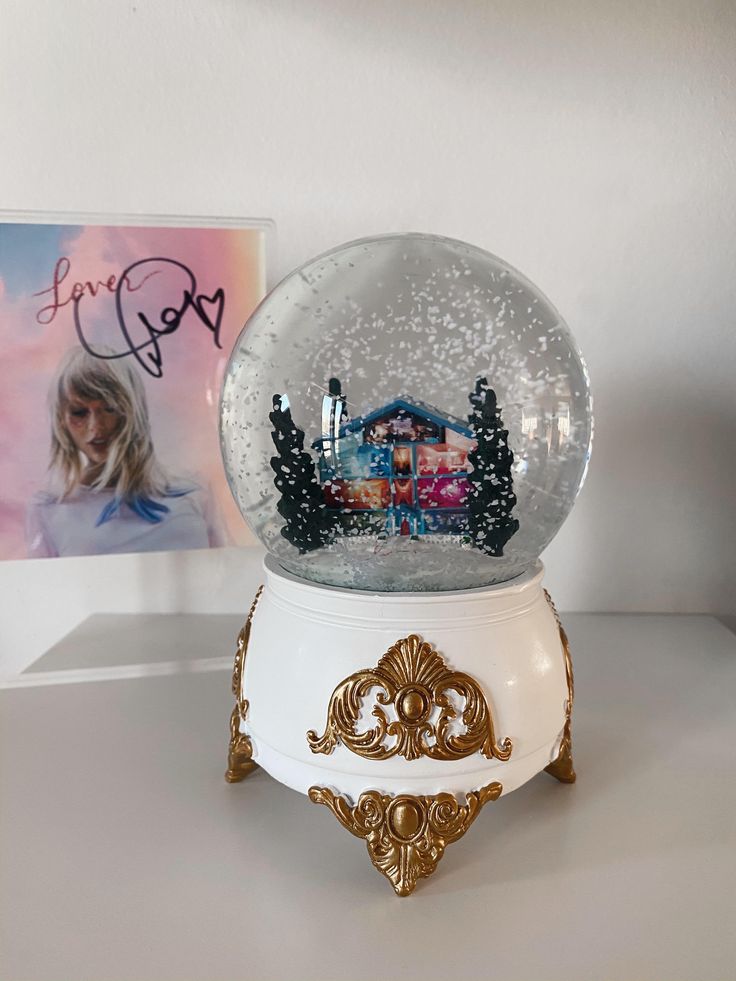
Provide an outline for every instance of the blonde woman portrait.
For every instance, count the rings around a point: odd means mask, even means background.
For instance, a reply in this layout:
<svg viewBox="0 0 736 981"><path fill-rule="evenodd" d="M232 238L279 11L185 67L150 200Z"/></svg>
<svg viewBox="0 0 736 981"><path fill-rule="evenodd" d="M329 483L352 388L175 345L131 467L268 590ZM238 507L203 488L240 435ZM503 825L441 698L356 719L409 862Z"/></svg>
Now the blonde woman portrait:
<svg viewBox="0 0 736 981"><path fill-rule="evenodd" d="M29 508L27 533L29 558L206 548L227 544L208 492L196 480L170 476L158 462L153 444L145 388L130 358L114 358L111 351L101 350L99 358L76 346L66 354L50 390L51 435L50 480L48 489L34 496Z"/></svg>

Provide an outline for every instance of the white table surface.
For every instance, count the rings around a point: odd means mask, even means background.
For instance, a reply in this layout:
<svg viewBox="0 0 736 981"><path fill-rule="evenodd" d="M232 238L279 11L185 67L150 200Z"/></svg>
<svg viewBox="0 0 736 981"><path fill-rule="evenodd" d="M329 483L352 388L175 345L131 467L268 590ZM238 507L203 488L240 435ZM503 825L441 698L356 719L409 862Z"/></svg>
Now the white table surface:
<svg viewBox="0 0 736 981"><path fill-rule="evenodd" d="M135 981L267 979L520 979L694 979L706 981L736 977L736 637L713 618L689 616L566 615L576 674L573 740L578 783L565 787L544 774L484 810L463 839L449 847L436 872L407 899L396 899L387 881L372 868L363 843L342 829L328 810L279 785L260 770L241 785L223 781L231 701L225 669L72 684L41 684L0 692L0 977L5 981ZM171 651L193 630L191 618L170 618ZM110 631L109 645L127 636L126 631ZM214 648L202 656L221 657L232 652ZM162 644L161 625L152 634Z"/></svg>

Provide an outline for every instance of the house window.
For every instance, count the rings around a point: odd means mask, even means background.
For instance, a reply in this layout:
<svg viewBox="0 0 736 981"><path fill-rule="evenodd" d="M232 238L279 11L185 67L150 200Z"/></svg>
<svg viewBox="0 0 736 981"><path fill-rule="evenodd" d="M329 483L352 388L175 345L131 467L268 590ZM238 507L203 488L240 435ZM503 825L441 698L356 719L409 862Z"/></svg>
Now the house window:
<svg viewBox="0 0 736 981"><path fill-rule="evenodd" d="M420 507L424 509L445 508L459 508L464 506L467 500L469 492L469 483L466 477L438 477L434 478L422 477L417 480L417 490Z"/></svg>
<svg viewBox="0 0 736 981"><path fill-rule="evenodd" d="M355 510L378 510L388 508L391 502L391 496L390 483L388 479L344 480L332 479L324 484L324 498L328 507Z"/></svg>

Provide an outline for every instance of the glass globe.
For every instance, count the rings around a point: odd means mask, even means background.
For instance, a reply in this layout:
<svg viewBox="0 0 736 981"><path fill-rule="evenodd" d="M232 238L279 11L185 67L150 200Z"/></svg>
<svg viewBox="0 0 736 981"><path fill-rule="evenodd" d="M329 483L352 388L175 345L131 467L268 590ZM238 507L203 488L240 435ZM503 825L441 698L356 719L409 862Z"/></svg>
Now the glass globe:
<svg viewBox="0 0 736 981"><path fill-rule="evenodd" d="M483 586L513 579L534 563L569 514L585 475L593 432L588 372L568 328L543 293L503 261L472 245L432 235L406 234L358 240L311 260L284 279L255 310L234 348L225 378L221 407L221 446L230 486L242 513L255 534L285 570L318 583L374 591L452 590Z"/></svg>

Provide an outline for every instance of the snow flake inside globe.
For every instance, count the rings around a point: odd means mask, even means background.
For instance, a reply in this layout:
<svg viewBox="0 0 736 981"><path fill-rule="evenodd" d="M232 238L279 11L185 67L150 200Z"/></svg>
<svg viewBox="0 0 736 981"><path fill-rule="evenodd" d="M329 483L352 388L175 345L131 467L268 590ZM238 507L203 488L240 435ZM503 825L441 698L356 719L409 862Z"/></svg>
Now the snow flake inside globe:
<svg viewBox="0 0 736 981"><path fill-rule="evenodd" d="M431 235L411 234L365 239L342 246L305 264L282 281L254 312L233 351L224 385L221 410L222 451L231 489L250 528L287 571L318 583L374 591L456 590L508 581L532 565L566 519L585 476L591 441L591 402L586 368L567 326L540 291L503 261L472 245Z"/></svg>

